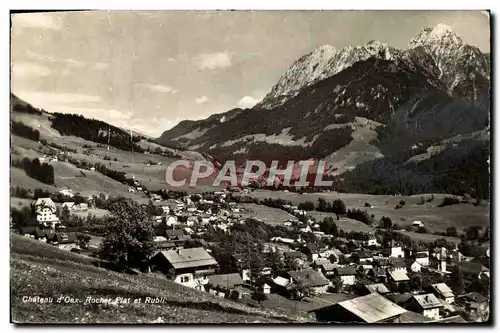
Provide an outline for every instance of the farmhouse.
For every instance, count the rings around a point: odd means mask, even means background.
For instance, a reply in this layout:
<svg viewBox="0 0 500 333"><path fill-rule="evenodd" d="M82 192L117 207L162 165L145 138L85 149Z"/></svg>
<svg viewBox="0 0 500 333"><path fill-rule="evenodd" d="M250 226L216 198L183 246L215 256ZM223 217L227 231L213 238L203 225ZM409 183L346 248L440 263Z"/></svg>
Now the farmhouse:
<svg viewBox="0 0 500 333"><path fill-rule="evenodd" d="M241 277L238 273L232 273L228 274L223 274L213 275L207 276L208 281L208 285L210 289L209 292L222 296L220 292L224 293L224 292L233 290L237 287L242 286L244 282Z"/></svg>
<svg viewBox="0 0 500 333"><path fill-rule="evenodd" d="M455 296L452 290L444 283L438 283L436 284L432 284L431 287L434 294L439 298L450 304L454 302L455 298Z"/></svg>
<svg viewBox="0 0 500 333"><path fill-rule="evenodd" d="M343 323L389 323L396 322L401 315L407 311L377 293L372 293L367 295L348 300L332 305L328 305L324 307L310 311L315 313L316 320L320 322Z"/></svg>
<svg viewBox="0 0 500 333"><path fill-rule="evenodd" d="M33 201L32 205L32 209L36 217L37 222L45 227L49 227L54 228L55 224L59 223L59 219L56 214L56 206L54 202L49 198L38 198L37 200Z"/></svg>
<svg viewBox="0 0 500 333"><path fill-rule="evenodd" d="M391 291L382 283L377 283L375 284L370 284L364 285L364 289L369 293L377 293L381 295L384 295L389 293Z"/></svg>
<svg viewBox="0 0 500 333"><path fill-rule="evenodd" d="M356 268L353 266L343 266L345 267L340 267L334 268L334 275L340 277L343 286L344 285L353 285L355 282Z"/></svg>
<svg viewBox="0 0 500 333"><path fill-rule="evenodd" d="M405 303L404 307L409 310L414 311L425 316L436 320L440 318L439 312L442 307L443 309L443 304L438 300L434 294L427 294L423 295L415 295L411 298Z"/></svg>
<svg viewBox="0 0 500 333"><path fill-rule="evenodd" d="M215 260L205 249L201 248L194 248L173 250L161 251L154 256L150 261L153 270L160 271L170 277L176 282L185 286L201 290L203 289L203 281L206 276L214 273L219 264Z"/></svg>

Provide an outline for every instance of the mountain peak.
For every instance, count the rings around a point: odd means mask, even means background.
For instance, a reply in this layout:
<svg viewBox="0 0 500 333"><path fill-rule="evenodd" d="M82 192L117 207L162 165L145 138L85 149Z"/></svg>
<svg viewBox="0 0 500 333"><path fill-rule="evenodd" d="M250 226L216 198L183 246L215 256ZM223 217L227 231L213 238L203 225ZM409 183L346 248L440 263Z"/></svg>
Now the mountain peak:
<svg viewBox="0 0 500 333"><path fill-rule="evenodd" d="M438 42L445 40L448 42L459 44L464 44L463 39L456 35L453 31L449 25L441 23L434 27L427 27L422 30L418 35L411 40L409 44L411 48L419 46L425 44L430 44Z"/></svg>

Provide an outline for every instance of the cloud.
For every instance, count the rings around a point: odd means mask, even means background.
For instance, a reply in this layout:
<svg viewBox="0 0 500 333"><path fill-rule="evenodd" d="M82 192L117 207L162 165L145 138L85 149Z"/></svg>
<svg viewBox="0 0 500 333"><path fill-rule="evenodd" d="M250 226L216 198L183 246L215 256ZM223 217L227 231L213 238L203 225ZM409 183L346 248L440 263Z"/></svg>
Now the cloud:
<svg viewBox="0 0 500 333"><path fill-rule="evenodd" d="M109 64L102 62L86 62L77 60L70 58L60 58L52 56L45 55L28 50L24 53L31 59L35 60L49 64L61 64L73 68L85 68L89 67L98 70L103 70L109 67Z"/></svg>
<svg viewBox="0 0 500 333"><path fill-rule="evenodd" d="M170 86L165 85L155 84L140 83L135 85L138 87L148 89L155 92L165 93L169 93L174 94L178 92L179 91Z"/></svg>
<svg viewBox="0 0 500 333"><path fill-rule="evenodd" d="M12 25L14 29L23 28L50 29L51 30L61 30L62 26L58 18L49 13L24 13L20 14L12 14Z"/></svg>
<svg viewBox="0 0 500 333"><path fill-rule="evenodd" d="M166 59L168 60L166 61L171 62L176 62L176 59L171 57L170 57Z"/></svg>
<svg viewBox="0 0 500 333"><path fill-rule="evenodd" d="M91 103L100 102L101 100L100 96L72 93L55 93L51 92L19 91L13 92L27 102L38 107L44 108L49 111L59 111L57 110L51 110L51 107L64 105L68 105L78 103Z"/></svg>
<svg viewBox="0 0 500 333"><path fill-rule="evenodd" d="M254 106L260 101L251 96L243 96L237 103L238 107L243 108L250 108Z"/></svg>
<svg viewBox="0 0 500 333"><path fill-rule="evenodd" d="M197 98L196 97L195 103L199 105L201 105L209 101L209 98L206 96L201 96Z"/></svg>
<svg viewBox="0 0 500 333"><path fill-rule="evenodd" d="M52 70L45 66L32 62L12 62L12 78L27 77L31 77L36 76L43 77L48 75L52 73Z"/></svg>
<svg viewBox="0 0 500 333"><path fill-rule="evenodd" d="M204 53L197 56L195 60L199 69L202 70L209 69L207 70L222 69L227 68L232 66L231 55L227 52L216 52L214 53Z"/></svg>

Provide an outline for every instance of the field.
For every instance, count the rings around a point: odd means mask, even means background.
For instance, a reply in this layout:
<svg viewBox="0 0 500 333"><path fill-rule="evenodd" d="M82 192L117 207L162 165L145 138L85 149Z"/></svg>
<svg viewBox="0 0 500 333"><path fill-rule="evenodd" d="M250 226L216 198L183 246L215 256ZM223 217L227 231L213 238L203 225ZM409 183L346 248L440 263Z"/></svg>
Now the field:
<svg viewBox="0 0 500 333"><path fill-rule="evenodd" d="M268 323L291 322L299 319L274 310L253 308L190 289L156 276L121 274L98 267L100 263L95 259L57 249L49 245L11 233L11 305L12 321L16 323L200 323ZM85 304L86 297L115 299L118 297L131 298L131 303ZM24 296L53 297L53 302L42 304L22 301ZM57 304L57 300L61 295L82 302L78 303ZM145 304L146 297L163 298L164 302L159 304ZM133 303L133 299L142 299L140 303Z"/></svg>
<svg viewBox="0 0 500 333"><path fill-rule="evenodd" d="M282 225L285 220L292 219L297 219L292 215L283 210L256 204L250 203L244 203L240 206L245 209L240 213L244 217L254 217L262 220L262 221L271 225Z"/></svg>
<svg viewBox="0 0 500 333"><path fill-rule="evenodd" d="M389 217L394 222L404 228L412 224L413 221L422 221L427 229L432 232L445 232L447 228L453 226L460 232L465 228L469 226L477 226L484 227L489 225L490 218L489 213L490 210L488 202L484 202L475 207L472 203L463 203L455 205L443 207L437 207L447 195L443 194L434 194L434 201L419 205L422 196L425 199L431 198L431 194L408 196L375 195L329 192L331 193L323 193L301 194L289 192L261 190L255 190L249 194L259 199L270 198L279 198L291 201L292 203L296 205L302 202L311 201L317 205L318 199L321 197L330 202L336 199L340 199L344 201L348 209L366 209L370 215L375 215L376 222L384 216ZM351 223L346 228L346 230L351 227L361 232L367 226ZM311 216L322 217L326 213L314 212L310 212ZM399 209L394 208L401 200L405 200L405 205ZM365 203L370 204L373 208L365 207Z"/></svg>

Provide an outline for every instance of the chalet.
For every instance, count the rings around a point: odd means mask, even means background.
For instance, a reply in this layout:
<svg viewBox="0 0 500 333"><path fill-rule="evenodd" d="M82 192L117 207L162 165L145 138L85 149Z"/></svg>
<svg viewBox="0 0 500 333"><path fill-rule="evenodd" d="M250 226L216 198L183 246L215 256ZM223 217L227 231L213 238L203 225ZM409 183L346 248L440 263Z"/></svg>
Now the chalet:
<svg viewBox="0 0 500 333"><path fill-rule="evenodd" d="M301 251L307 256L307 260L309 261L313 261L317 259L318 259L320 251L319 247L314 243L307 243L301 247Z"/></svg>
<svg viewBox="0 0 500 333"><path fill-rule="evenodd" d="M415 254L415 261L419 263L423 266L429 266L429 257L428 253L423 252L419 252Z"/></svg>
<svg viewBox="0 0 500 333"><path fill-rule="evenodd" d="M59 249L70 250L74 248L78 248L77 241L77 234L74 232L66 233L60 232L56 232L52 234L47 234L47 242L59 248Z"/></svg>
<svg viewBox="0 0 500 333"><path fill-rule="evenodd" d="M391 281L399 285L400 283L407 282L410 280L405 271L397 270L393 270L395 271L389 271L388 273L388 277L389 281Z"/></svg>
<svg viewBox="0 0 500 333"><path fill-rule="evenodd" d="M401 258L389 258L389 261L387 267L389 270L396 271L400 271L407 272L405 260Z"/></svg>
<svg viewBox="0 0 500 333"><path fill-rule="evenodd" d="M466 312L472 317L479 321L485 322L489 319L489 315L490 311L488 298L476 292L472 292L467 294L461 295L456 298L456 303L463 307Z"/></svg>
<svg viewBox="0 0 500 333"><path fill-rule="evenodd" d="M49 198L38 198L37 200L33 201L32 205L32 209L36 217L36 220L40 226L41 225L45 227L49 227L54 228L55 224L59 223L59 219L57 216L57 212L55 203Z"/></svg>
<svg viewBox="0 0 500 333"><path fill-rule="evenodd" d="M332 278L335 274L335 273L334 269L339 265L331 263L330 263L326 263L318 266L318 269L322 272L324 276L328 278Z"/></svg>
<svg viewBox="0 0 500 333"><path fill-rule="evenodd" d="M436 283L438 284L433 284L431 285L431 289L435 296L436 296L444 301L449 304L454 303L455 297L455 296L452 290L444 283Z"/></svg>
<svg viewBox="0 0 500 333"><path fill-rule="evenodd" d="M422 268L422 264L421 264L417 261L415 261L411 264L410 269L413 272L421 272Z"/></svg>
<svg viewBox="0 0 500 333"><path fill-rule="evenodd" d="M81 202L83 203L80 203L75 205L75 209L78 211L87 211L88 209L88 205L89 204Z"/></svg>
<svg viewBox="0 0 500 333"><path fill-rule="evenodd" d="M213 275L207 276L208 281L207 285L210 293L220 296L224 297L226 292L233 290L237 287L242 286L244 282L241 277L238 273L232 273L228 274L223 274Z"/></svg>
<svg viewBox="0 0 500 333"><path fill-rule="evenodd" d="M188 235L184 234L183 230L179 229L167 229L165 232L166 236L169 241L185 241L190 239L192 238Z"/></svg>
<svg viewBox="0 0 500 333"><path fill-rule="evenodd" d="M370 324L377 323L392 323L397 321L400 316L406 312L406 310L390 301L377 293L371 293L371 294L340 302L336 304L330 305L310 311L315 313L316 319L319 322L342 323L366 323Z"/></svg>
<svg viewBox="0 0 500 333"><path fill-rule="evenodd" d="M404 258L404 252L401 246L392 246L390 252L390 257L396 257Z"/></svg>
<svg viewBox="0 0 500 333"><path fill-rule="evenodd" d="M305 287L310 288L313 293L318 294L325 293L327 289L330 284L330 282L323 274L312 269L306 269L299 271L288 271L287 274L292 280L296 285L300 284Z"/></svg>
<svg viewBox="0 0 500 333"><path fill-rule="evenodd" d="M272 281L275 285L277 292L287 297L301 296L296 294L301 292L296 289L298 285L309 289L314 294L321 294L326 292L331 283L323 274L312 269L306 269L299 271L289 271L283 276L279 276Z"/></svg>
<svg viewBox="0 0 500 333"><path fill-rule="evenodd" d="M385 269L380 267L376 267L376 266L371 269L369 269L367 273L366 273L369 278L376 281L386 281L387 279L387 274Z"/></svg>
<svg viewBox="0 0 500 333"><path fill-rule="evenodd" d="M338 267L334 268L334 276L339 276L343 285L352 285L355 283L356 269L354 266L346 266L342 267Z"/></svg>
<svg viewBox="0 0 500 333"><path fill-rule="evenodd" d="M218 268L218 264L214 258L205 250L200 247L198 248L194 248L173 250L161 251L151 258L150 263L153 270L160 271L170 277L176 282L185 286L201 290L203 289L203 282L206 276L214 273L216 268Z"/></svg>
<svg viewBox="0 0 500 333"><path fill-rule="evenodd" d="M368 284L363 286L363 288L368 294L371 293L377 293L381 295L384 295L389 293L391 291L382 283L378 283L374 284Z"/></svg>
<svg viewBox="0 0 500 333"><path fill-rule="evenodd" d="M405 303L404 307L409 310L416 312L425 316L436 320L440 318L439 310L443 308L443 305L435 295L431 293L427 294L421 295L414 295Z"/></svg>
<svg viewBox="0 0 500 333"><path fill-rule="evenodd" d="M371 252L367 250L360 250L362 251L358 251L357 254L359 258L359 262L360 264L364 264L373 262L373 256Z"/></svg>

